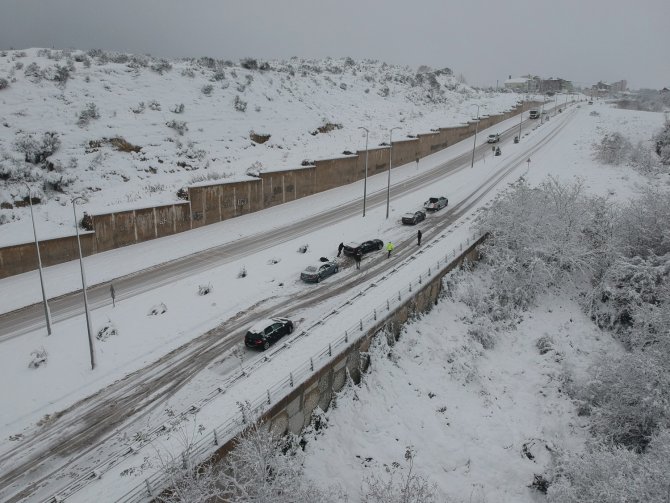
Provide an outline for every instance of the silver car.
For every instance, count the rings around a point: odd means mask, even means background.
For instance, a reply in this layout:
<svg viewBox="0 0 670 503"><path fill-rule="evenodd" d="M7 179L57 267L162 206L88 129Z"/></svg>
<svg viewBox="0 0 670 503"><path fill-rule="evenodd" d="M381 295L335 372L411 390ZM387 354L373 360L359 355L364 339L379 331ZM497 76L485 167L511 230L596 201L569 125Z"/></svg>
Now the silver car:
<svg viewBox="0 0 670 503"><path fill-rule="evenodd" d="M306 282L319 282L323 279L335 273L339 272L339 265L334 261L330 261L323 262L313 265L308 266L301 274L301 279Z"/></svg>

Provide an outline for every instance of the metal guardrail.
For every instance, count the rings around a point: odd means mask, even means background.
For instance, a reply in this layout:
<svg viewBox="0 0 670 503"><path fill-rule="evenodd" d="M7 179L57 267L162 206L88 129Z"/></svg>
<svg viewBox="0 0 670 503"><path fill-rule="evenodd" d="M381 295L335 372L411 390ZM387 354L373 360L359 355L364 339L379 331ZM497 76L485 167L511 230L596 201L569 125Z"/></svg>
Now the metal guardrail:
<svg viewBox="0 0 670 503"><path fill-rule="evenodd" d="M196 464L206 461L216 449L239 433L247 423L247 412L257 417L267 410L272 404L286 396L296 386L301 384L326 365L342 351L365 335L367 328L371 328L400 305L413 291L440 274L462 255L465 243L461 243L458 250L454 248L423 274L383 302L344 331L342 335L325 346L306 361L294 369L281 380L269 387L264 394L249 400L224 422L189 447L188 451L177 458L179 463L187 455L190 461ZM329 318L334 316L407 264L415 260L414 255L405 260L313 324L290 339L231 374L207 396L175 416L183 417L193 414L225 392L238 382L245 379L279 353L288 349L297 341L310 335L310 331L322 324ZM164 423L137 437L131 445L121 450L71 482L57 493L43 501L47 503L55 503L64 501L141 449L169 430ZM169 486L170 479L163 468L146 477L137 485L118 499L117 503L142 503L153 499ZM447 231L425 245L418 253L424 253L452 231ZM466 240L465 249L482 237L474 236Z"/></svg>

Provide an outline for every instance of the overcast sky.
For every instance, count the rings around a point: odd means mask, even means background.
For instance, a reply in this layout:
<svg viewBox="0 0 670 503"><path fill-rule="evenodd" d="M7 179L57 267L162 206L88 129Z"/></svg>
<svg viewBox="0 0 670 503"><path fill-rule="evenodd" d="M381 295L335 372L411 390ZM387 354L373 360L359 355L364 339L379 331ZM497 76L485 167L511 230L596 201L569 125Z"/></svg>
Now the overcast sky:
<svg viewBox="0 0 670 503"><path fill-rule="evenodd" d="M512 76L531 73L545 77L558 76L582 85L626 79L630 87L670 87L670 0L496 0L329 0L121 0L0 0L0 49L39 47L92 49L97 48L167 57L204 56L235 60L248 56L263 59L284 59L293 56L322 58L349 56L357 60L369 58L415 67L424 64L437 68L448 67L474 85L494 85Z"/></svg>

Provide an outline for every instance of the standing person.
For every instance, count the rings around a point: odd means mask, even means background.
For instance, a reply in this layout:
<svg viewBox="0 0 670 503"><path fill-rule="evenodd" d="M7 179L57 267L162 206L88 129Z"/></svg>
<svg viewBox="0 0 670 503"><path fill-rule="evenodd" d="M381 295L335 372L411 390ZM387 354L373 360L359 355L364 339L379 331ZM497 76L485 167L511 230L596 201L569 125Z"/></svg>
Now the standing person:
<svg viewBox="0 0 670 503"><path fill-rule="evenodd" d="M390 240L386 246L387 252L387 258L390 258L392 252L394 248L394 246Z"/></svg>
<svg viewBox="0 0 670 503"><path fill-rule="evenodd" d="M420 229L417 232L417 236L418 246L420 246L421 245L422 233Z"/></svg>
<svg viewBox="0 0 670 503"><path fill-rule="evenodd" d="M340 256L344 247L343 243L341 242L338 247L338 250L337 257L341 257Z"/></svg>
<svg viewBox="0 0 670 503"><path fill-rule="evenodd" d="M360 269L360 267L362 256L362 251L359 247L355 252L354 257L356 264L356 269Z"/></svg>

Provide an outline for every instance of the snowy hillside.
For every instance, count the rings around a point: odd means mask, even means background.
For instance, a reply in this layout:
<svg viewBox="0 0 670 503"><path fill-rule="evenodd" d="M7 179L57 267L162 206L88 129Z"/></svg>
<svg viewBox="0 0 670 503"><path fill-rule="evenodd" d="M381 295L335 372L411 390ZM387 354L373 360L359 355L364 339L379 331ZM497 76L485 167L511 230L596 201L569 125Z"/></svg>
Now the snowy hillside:
<svg viewBox="0 0 670 503"><path fill-rule="evenodd" d="M357 62L347 59L270 61L264 62L248 59L233 63L205 57L170 61L148 57L97 51L31 49L0 52L0 100L2 107L0 138L0 224L4 224L0 244L31 241L31 230L25 221L29 210L14 207L28 196L24 181L33 185L33 196L41 200L38 231L42 239L72 233L70 198L84 194L90 201L81 209L93 213L174 201L180 187L203 180L242 179L255 172L297 168L305 161L340 156L342 152L365 149L365 138L358 126L370 129L370 148L389 141L389 128L400 126L396 139L463 122L475 115L477 103L481 114L495 114L513 106L518 95L486 93L459 83L448 68L436 71L422 66L419 71L375 61Z"/></svg>

